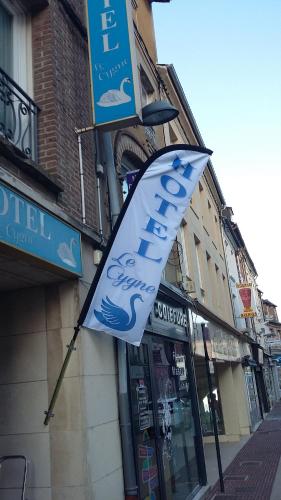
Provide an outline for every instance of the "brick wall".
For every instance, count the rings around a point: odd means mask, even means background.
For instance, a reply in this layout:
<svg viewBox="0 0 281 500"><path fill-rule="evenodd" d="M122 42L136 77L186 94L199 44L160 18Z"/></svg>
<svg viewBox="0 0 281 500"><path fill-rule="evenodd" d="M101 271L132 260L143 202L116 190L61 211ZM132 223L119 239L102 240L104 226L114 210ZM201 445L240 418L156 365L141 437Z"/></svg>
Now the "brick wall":
<svg viewBox="0 0 281 500"><path fill-rule="evenodd" d="M69 215L81 220L81 208L79 164L77 137L73 129L88 126L92 123L91 112L90 86L87 44L85 38L68 14L60 0L51 0L49 6L34 17L32 21L33 65L34 75L34 100L41 109L38 121L39 145L39 164L62 184L64 190L57 202L66 210ZM88 224L92 227L97 228L96 185L94 172L95 160L95 150L92 132L82 136L85 180L86 218ZM83 0L76 0L71 2L76 13L84 15ZM80 19L83 24L85 19Z"/></svg>

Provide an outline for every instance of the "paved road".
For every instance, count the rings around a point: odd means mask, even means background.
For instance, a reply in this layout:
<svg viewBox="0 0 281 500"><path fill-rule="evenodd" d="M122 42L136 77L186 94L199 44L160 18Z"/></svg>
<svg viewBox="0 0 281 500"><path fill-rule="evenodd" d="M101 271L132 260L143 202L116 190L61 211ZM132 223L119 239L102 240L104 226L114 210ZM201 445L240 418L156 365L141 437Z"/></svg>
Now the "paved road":
<svg viewBox="0 0 281 500"><path fill-rule="evenodd" d="M276 476L281 455L281 403L277 403L258 429L236 456L224 473L225 494L220 493L219 483L218 482L207 496L205 500L274 500L281 500L281 478Z"/></svg>

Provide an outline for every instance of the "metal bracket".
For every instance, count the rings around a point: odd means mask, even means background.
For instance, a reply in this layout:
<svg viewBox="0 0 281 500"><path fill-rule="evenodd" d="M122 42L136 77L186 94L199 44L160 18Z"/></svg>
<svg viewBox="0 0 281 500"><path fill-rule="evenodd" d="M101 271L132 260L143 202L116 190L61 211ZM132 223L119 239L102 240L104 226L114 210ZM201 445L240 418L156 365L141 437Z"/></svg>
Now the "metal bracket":
<svg viewBox="0 0 281 500"><path fill-rule="evenodd" d="M76 347L70 344L67 344L66 346L69 351L75 351L78 349Z"/></svg>
<svg viewBox="0 0 281 500"><path fill-rule="evenodd" d="M44 413L48 419L53 418L55 414L49 411L44 411Z"/></svg>

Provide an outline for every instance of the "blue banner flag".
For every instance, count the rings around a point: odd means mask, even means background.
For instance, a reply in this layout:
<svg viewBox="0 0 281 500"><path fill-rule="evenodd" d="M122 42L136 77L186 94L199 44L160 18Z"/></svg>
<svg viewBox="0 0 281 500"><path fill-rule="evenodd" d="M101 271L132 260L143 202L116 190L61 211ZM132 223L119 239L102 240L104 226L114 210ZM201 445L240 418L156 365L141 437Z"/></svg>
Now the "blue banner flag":
<svg viewBox="0 0 281 500"><path fill-rule="evenodd" d="M130 190L117 221L110 240L94 279L80 316L78 324L94 330L105 332L135 345L139 345L151 310L157 294L162 274L182 219L189 205L190 199L212 152L204 148L186 145L177 145L164 148L153 155L139 172Z"/></svg>

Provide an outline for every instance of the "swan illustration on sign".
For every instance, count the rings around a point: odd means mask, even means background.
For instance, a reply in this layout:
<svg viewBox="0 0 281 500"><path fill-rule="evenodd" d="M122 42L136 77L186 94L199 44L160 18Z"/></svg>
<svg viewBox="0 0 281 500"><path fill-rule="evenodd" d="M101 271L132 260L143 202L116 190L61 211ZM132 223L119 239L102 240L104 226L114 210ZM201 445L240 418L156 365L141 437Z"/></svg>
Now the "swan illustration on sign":
<svg viewBox="0 0 281 500"><path fill-rule="evenodd" d="M126 103L130 102L132 98L127 94L125 93L124 88L125 83L131 83L131 80L127 77L122 80L120 85L120 89L113 89L109 90L102 94L99 101L97 101L97 104L102 107L108 107L117 106Z"/></svg>
<svg viewBox="0 0 281 500"><path fill-rule="evenodd" d="M72 267L76 267L77 265L76 261L73 254L73 245L78 243L77 242L74 238L71 238L69 246L66 242L64 242L60 243L58 249L57 248L57 253L61 260L66 264Z"/></svg>
<svg viewBox="0 0 281 500"><path fill-rule="evenodd" d="M127 312L119 306L118 306L111 301L107 295L105 299L102 298L101 311L94 310L94 313L98 321L106 326L115 330L122 331L127 331L133 328L136 322L136 313L135 309L134 304L137 299L141 300L143 302L142 296L139 294L135 294L131 296L130 302L131 314L131 319Z"/></svg>

